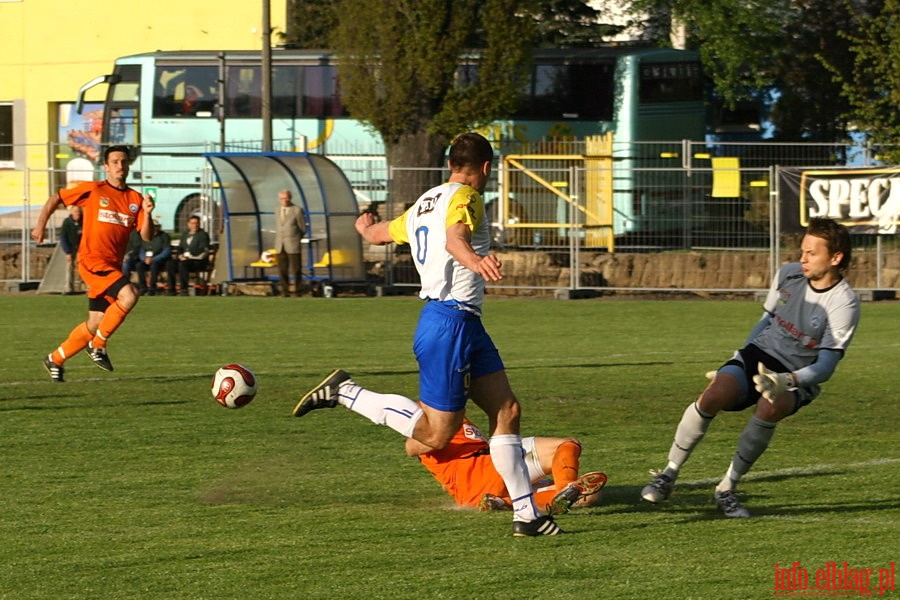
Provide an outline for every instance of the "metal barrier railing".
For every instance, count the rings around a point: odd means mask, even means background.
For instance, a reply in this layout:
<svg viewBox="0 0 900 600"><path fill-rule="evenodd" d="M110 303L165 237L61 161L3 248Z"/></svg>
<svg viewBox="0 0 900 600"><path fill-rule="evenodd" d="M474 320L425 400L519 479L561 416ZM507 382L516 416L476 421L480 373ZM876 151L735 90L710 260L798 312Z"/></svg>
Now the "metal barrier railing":
<svg viewBox="0 0 900 600"><path fill-rule="evenodd" d="M835 144L718 144L684 141L635 144L627 147L612 143L606 155L582 142L522 146L522 150L542 150L546 153L503 155L484 194L496 249L503 253L544 254L564 265L565 272L546 284L533 277L518 287L559 288L685 289L685 284L659 284L662 278L634 278L635 269L647 268L643 256L665 256L677 271L709 269L702 261L732 253L756 267L757 255L765 256L765 276L769 278L783 259L795 252L795 239L784 239L778 220L773 164L833 164L836 157L874 165L877 156L869 149ZM0 211L0 255L4 266L0 281L22 284L40 279L42 275L31 256L36 250L29 237L35 214L46 198L30 191L51 188L65 174L52 168L2 172L4 180L20 179L23 191L19 217ZM404 203L390 201L396 175L416 171L421 182L415 193L425 190L429 179L441 180L446 174L444 169L388 169L382 176L383 157L360 154L329 157L373 188L359 195L361 208L379 206L387 219L399 213ZM897 236L854 236L854 245L870 261L870 287L881 289L896 289ZM758 278L729 279L727 285L715 285L695 276L695 289L762 289L769 283ZM385 264L389 279L402 284L404 265L392 251L377 255ZM200 194L196 209L215 217L215 198ZM628 286L617 286L609 278L618 269L631 270ZM64 216L61 210L49 229L46 242L56 243L56 230ZM185 174L208 186L208 174L192 172ZM143 187L158 173L141 173ZM629 258L626 266L623 259L597 258L608 254Z"/></svg>

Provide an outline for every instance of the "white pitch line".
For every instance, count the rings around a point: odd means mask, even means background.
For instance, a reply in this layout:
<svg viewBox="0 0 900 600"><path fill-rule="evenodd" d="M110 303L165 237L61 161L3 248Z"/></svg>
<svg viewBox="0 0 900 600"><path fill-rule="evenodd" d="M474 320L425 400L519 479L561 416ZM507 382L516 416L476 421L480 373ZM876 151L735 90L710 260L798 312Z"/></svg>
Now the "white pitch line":
<svg viewBox="0 0 900 600"><path fill-rule="evenodd" d="M900 463L900 458L881 457L860 462L837 464L825 464L800 467L793 467L761 471L752 471L742 478L743 483L749 480L775 476L790 475L805 475L830 472L848 468L857 469ZM721 477L707 478L688 481L678 481L683 485L703 485L716 484L721 481Z"/></svg>

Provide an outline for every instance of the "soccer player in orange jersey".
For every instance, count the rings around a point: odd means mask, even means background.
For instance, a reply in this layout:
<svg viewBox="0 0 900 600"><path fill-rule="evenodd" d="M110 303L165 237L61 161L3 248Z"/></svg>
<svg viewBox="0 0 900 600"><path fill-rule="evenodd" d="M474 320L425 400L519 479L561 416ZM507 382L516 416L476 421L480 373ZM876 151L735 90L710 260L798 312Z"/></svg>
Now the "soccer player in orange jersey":
<svg viewBox="0 0 900 600"><path fill-rule="evenodd" d="M154 204L151 198L132 189L126 183L131 161L128 148L124 146L109 146L104 153L105 181L85 182L70 189L61 190L47 200L30 235L38 244L43 241L47 222L61 204L81 207L83 214L83 233L78 252L78 267L80 276L88 288L88 318L73 329L61 345L44 359L43 364L54 382L64 382L64 362L84 349L97 366L106 371L113 371L106 349L108 339L122 323L139 299L139 289L122 274L122 265L131 230L136 229L145 241L150 241L153 233L152 215Z"/></svg>
<svg viewBox="0 0 900 600"><path fill-rule="evenodd" d="M435 450L409 437L406 444L407 455L415 456L460 506L478 507L482 510L512 510L512 504L504 482L491 461L489 441L472 421L465 420L446 448ZM539 508L549 514L561 514L572 508L593 506L599 502L602 489L608 479L603 472L592 472L579 476L581 443L573 438L527 437L522 440L529 477L535 486L535 501Z"/></svg>

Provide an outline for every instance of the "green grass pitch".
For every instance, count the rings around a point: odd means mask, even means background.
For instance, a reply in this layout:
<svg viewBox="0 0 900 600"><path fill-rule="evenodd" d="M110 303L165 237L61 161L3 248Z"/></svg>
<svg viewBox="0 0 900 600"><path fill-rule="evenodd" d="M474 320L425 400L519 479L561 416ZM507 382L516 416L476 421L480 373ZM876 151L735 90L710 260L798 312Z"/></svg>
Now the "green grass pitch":
<svg viewBox="0 0 900 600"><path fill-rule="evenodd" d="M705 386L704 372L719 366L742 342L762 310L750 301L599 299L573 302L489 297L484 321L503 355L513 387L522 402L524 435L576 436L584 443L583 470L605 470L610 479L602 505L557 518L570 535L537 539L512 538L509 514L457 510L416 460L406 457L399 436L339 407L294 419L290 413L299 396L335 367L345 368L366 388L416 397L417 373L410 346L420 302L412 298L144 298L109 344L115 372L106 374L80 355L66 363L66 384L51 383L40 361L86 314L84 297L0 296L0 452L0 598L7 599L406 599L763 598L775 595L777 569L800 563L814 587L816 571L831 562L872 571L872 589L898 558L900 531L900 437L898 421L900 303L866 303L853 345L819 400L781 424L769 449L742 484L740 495L754 517L736 522L720 518L711 501L712 487L725 470L749 412L721 414L686 466L671 501L659 507L637 501L650 469L662 467L680 414ZM248 407L231 411L215 404L208 389L213 371L231 361L252 367L261 382L258 396ZM470 413L479 424L485 421L475 407Z"/></svg>

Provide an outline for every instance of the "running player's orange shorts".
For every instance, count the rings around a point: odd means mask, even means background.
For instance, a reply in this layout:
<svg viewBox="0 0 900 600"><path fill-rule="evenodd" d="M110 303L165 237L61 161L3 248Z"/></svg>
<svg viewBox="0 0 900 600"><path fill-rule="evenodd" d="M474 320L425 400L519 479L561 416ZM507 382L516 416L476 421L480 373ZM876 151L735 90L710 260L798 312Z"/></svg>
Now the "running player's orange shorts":
<svg viewBox="0 0 900 600"><path fill-rule="evenodd" d="M88 290L87 292L88 298L102 298L104 294L110 287L124 276L121 270L113 269L95 272L88 270L80 261L78 265L80 275Z"/></svg>

